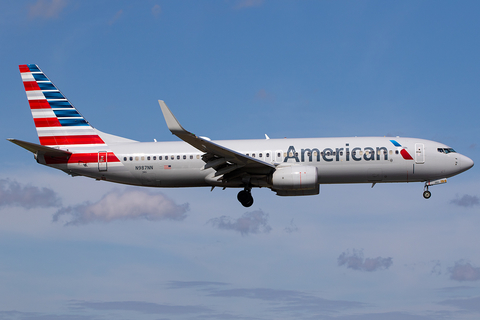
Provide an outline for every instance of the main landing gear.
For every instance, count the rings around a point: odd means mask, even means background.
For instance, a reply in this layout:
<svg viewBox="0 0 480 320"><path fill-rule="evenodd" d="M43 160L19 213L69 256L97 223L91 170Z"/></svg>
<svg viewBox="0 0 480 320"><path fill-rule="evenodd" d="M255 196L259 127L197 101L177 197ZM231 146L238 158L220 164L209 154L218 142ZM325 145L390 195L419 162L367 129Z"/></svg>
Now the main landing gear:
<svg viewBox="0 0 480 320"><path fill-rule="evenodd" d="M254 200L251 194L251 188L245 188L245 189L239 192L237 196L238 201L245 207L249 207L253 204Z"/></svg>

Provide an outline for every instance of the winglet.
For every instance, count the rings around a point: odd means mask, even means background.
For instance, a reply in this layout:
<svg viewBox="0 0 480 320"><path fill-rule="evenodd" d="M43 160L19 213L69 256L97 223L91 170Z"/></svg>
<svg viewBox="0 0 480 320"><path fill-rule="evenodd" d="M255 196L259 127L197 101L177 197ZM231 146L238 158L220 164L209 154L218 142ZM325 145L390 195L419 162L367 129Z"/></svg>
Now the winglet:
<svg viewBox="0 0 480 320"><path fill-rule="evenodd" d="M175 134L181 133L185 133L187 132L180 124L163 100L158 100L160 106L166 122L167 126L172 133Z"/></svg>

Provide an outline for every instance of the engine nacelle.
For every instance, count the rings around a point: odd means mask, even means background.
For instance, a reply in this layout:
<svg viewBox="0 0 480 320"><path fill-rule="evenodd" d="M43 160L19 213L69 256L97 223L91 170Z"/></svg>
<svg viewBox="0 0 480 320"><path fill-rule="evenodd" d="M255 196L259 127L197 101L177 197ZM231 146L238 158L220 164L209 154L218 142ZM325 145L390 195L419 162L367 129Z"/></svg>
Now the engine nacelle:
<svg viewBox="0 0 480 320"><path fill-rule="evenodd" d="M318 189L318 178L317 167L311 166L286 166L284 167L277 167L275 172L272 175L272 190L299 190Z"/></svg>

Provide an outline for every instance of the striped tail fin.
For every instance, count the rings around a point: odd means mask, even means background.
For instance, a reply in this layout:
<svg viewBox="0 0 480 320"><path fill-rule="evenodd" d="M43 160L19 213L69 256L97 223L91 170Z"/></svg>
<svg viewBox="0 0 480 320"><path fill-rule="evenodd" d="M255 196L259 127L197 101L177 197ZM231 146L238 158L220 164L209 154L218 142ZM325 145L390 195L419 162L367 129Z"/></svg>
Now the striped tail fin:
<svg viewBox="0 0 480 320"><path fill-rule="evenodd" d="M94 147L95 149L102 148L102 145L106 146L104 140L99 136L98 131L93 128L66 98L38 67L36 64L19 65L20 71L39 139L41 145L46 146L63 149L67 148L71 149L77 147L81 149Z"/></svg>

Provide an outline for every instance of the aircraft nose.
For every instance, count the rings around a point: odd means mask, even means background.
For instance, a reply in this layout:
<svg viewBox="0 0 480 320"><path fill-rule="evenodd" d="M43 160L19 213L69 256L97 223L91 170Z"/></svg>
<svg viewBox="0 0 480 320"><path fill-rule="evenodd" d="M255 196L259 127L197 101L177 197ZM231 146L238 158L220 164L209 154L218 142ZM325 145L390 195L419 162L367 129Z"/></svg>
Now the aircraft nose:
<svg viewBox="0 0 480 320"><path fill-rule="evenodd" d="M462 155L460 163L460 168L461 166L462 171L465 171L471 168L474 164L473 160L467 157Z"/></svg>

